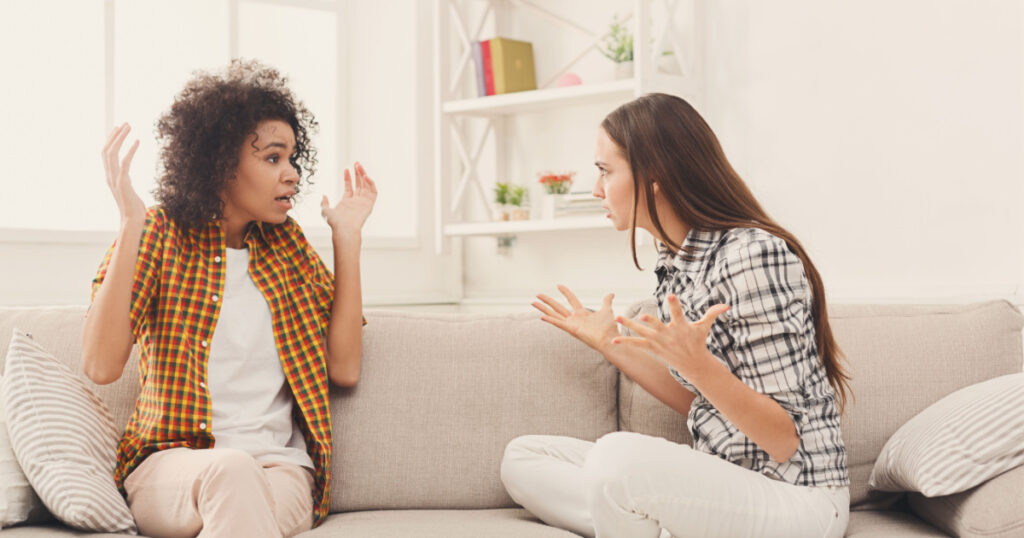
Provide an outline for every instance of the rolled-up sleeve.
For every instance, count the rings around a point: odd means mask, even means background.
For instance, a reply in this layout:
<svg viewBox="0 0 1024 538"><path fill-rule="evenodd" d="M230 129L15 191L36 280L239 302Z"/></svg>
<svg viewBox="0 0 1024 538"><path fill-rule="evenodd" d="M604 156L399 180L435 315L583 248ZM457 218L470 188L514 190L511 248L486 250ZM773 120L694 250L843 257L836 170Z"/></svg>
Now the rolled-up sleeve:
<svg viewBox="0 0 1024 538"><path fill-rule="evenodd" d="M165 217L163 211L157 208L151 208L148 212L140 242L139 249L134 271L131 302L129 311L132 331L136 339L140 336L145 325L151 321L151 312L160 279L162 248L164 235ZM104 282L116 244L116 240L108 249L92 281L90 301L90 308Z"/></svg>

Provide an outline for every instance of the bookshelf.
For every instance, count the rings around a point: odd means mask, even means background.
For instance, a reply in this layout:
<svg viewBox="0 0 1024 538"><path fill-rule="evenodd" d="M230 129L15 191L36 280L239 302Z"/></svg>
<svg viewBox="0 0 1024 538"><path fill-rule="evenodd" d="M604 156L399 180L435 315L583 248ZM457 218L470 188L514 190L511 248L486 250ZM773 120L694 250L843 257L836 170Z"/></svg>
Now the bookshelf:
<svg viewBox="0 0 1024 538"><path fill-rule="evenodd" d="M587 55L599 54L596 49L608 33L606 27L591 29L563 14L553 13L546 4L535 0L434 0L435 32L434 46L435 70L434 148L435 250L445 252L453 239L476 236L507 237L525 233L613 229L604 214L588 215L518 221L467 221L467 206L474 203L488 213L492 184L481 179L480 169L485 166L500 172L508 167L504 145L507 139L506 120L511 116L602 103L618 105L653 91L677 94L693 103L699 101L701 63L698 0L621 0L614 5L619 13L625 12L634 37L634 77L624 79L591 82L575 86L555 87L555 80ZM572 59L553 72L536 72L539 89L477 98L473 77L472 42L505 35L505 21L514 10L529 10L554 25L589 35L590 45L564 53ZM677 73L664 72L659 55L671 50ZM490 136L494 156L481 163L482 149ZM585 0L572 0L573 9L582 13L592 5ZM690 24L686 33L675 25L679 15ZM466 129L469 119L487 124L484 128ZM535 45L534 56L540 53Z"/></svg>

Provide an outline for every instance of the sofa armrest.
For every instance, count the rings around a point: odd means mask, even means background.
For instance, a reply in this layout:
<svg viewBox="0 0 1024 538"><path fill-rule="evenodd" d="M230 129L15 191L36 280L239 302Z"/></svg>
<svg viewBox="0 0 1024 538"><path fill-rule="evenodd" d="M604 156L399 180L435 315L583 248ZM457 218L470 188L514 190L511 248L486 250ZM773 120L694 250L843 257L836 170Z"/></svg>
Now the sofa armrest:
<svg viewBox="0 0 1024 538"><path fill-rule="evenodd" d="M1005 538L1024 536L1024 464L995 477L971 489L955 494L928 498L919 493L908 493L908 500L911 510L920 517L936 527L954 536L964 537Z"/></svg>

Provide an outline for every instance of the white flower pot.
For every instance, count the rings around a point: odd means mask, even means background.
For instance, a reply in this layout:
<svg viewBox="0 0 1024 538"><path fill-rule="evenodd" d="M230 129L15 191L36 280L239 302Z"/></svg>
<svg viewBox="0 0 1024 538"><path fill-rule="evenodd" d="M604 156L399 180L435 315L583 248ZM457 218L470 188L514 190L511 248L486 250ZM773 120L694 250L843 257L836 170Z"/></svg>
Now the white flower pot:
<svg viewBox="0 0 1024 538"><path fill-rule="evenodd" d="M616 79L627 79L633 77L633 61L627 61L625 62L621 62L616 64L616 69L615 71Z"/></svg>

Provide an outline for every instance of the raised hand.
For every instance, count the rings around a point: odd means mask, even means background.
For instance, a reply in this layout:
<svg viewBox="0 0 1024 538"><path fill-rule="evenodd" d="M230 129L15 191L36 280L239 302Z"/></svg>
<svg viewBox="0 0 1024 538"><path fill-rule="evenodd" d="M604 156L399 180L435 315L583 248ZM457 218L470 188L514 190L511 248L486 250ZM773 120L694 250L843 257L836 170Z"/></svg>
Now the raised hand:
<svg viewBox="0 0 1024 538"><path fill-rule="evenodd" d="M354 166L355 174L355 182L354 187L350 172L347 168L344 173L344 181L345 189L343 198L333 207L330 206L326 194L322 199L321 205L322 211L321 213L331 228L336 231L359 231L372 211L377 197L377 190L374 182L366 173L361 164L357 162Z"/></svg>
<svg viewBox="0 0 1024 538"><path fill-rule="evenodd" d="M613 339L613 344L638 347L656 355L688 379L711 358L706 345L706 340L717 317L730 309L728 305L718 304L709 308L702 319L694 323L690 323L683 313L677 295L671 294L667 297L670 313L670 322L665 324L655 317L648 315L641 316L639 321L619 317L615 320L639 336L631 337L620 336Z"/></svg>
<svg viewBox="0 0 1024 538"><path fill-rule="evenodd" d="M565 296L572 310L568 308L556 300L544 294L538 294L536 298L540 300L531 304L544 314L541 319L565 331L596 350L601 351L603 347L611 343L611 340L619 335L613 316L612 305L614 294L610 294L604 297L601 308L595 312L585 309L573 292L566 287L559 285L558 289Z"/></svg>
<svg viewBox="0 0 1024 538"><path fill-rule="evenodd" d="M119 158L121 146L130 131L130 126L126 123L115 129L110 135L102 151L102 153L107 183L115 199L122 222L130 220L144 220L146 213L145 205L132 186L129 174L130 165L140 142L135 141L123 158Z"/></svg>

